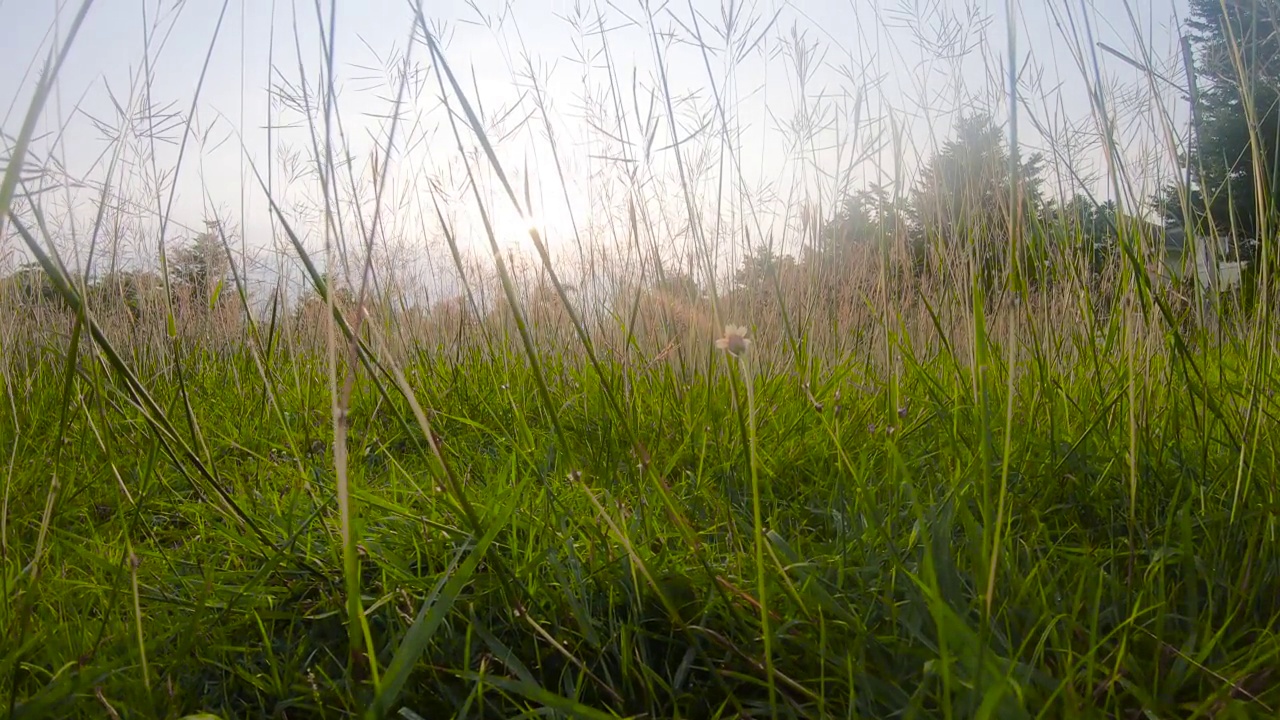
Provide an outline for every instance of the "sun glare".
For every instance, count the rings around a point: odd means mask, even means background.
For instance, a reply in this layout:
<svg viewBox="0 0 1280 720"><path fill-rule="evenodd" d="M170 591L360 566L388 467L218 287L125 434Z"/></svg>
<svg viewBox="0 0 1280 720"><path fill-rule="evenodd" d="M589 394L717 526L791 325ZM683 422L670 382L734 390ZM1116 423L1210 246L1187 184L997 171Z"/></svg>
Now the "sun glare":
<svg viewBox="0 0 1280 720"><path fill-rule="evenodd" d="M514 246L533 251L531 232L536 230L541 240L550 248L554 249L562 245L567 234L572 232L573 225L569 213L562 210L557 212L537 211L530 213L522 213L511 207L495 213L494 224L494 232L499 244L506 246Z"/></svg>

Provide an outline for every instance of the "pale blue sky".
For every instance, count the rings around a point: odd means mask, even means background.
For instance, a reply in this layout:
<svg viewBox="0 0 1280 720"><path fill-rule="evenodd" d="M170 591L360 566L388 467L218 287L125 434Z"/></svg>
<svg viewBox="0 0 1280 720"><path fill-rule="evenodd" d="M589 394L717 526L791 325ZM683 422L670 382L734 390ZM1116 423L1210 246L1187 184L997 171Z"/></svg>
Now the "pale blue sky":
<svg viewBox="0 0 1280 720"><path fill-rule="evenodd" d="M803 163L782 127L796 112L797 82L786 44L794 29L821 51L804 97L831 106L824 117L852 121L855 92L866 92L860 118L886 129L892 108L910 149L902 167L909 171L932 143L944 139L955 110L996 98L992 108L1004 119L998 86L1007 49L1005 0L756 0L737 3L744 16L759 17L752 38L777 14L761 44L729 76L720 54L712 59L715 82L743 134L738 156L750 192L758 197L759 224L777 230L796 206L889 171L890 155L848 169L849 129L817 132ZM282 158L291 151L309 155L310 137L302 125L276 131L274 153L268 153L266 130L271 83L299 83L298 45L312 90L318 78L317 18L312 0L229 0L195 116L193 135L177 179L174 223L197 228L210 200L219 215L244 228L251 247L271 245L263 195L246 170L248 160L271 168L278 183L287 175ZM580 221L617 201L621 166L590 156L622 152L583 117L583 67L573 60L575 32L564 18L578 9L603 14L634 140L639 131L630 94L632 71L642 88L658 83L648 29L628 26L627 18L643 18L639 1L515 0L500 30L477 24L477 10L497 20L502 2L425 2L427 17L449 29L446 54L471 96L490 114L517 98L523 86L510 70L523 68L521 42L538 65L552 106L574 214ZM112 146L90 118L119 127L107 89L124 104L144 59L144 27L156 22L165 44L153 48L152 105L187 118L202 64L223 7L222 0L96 0L72 50L40 127L45 134L35 146L39 158L52 153L73 177L101 181ZM1136 32L1121 0L1016 1L1017 53L1027 68L1022 90L1038 118L1090 126L1089 99L1060 24L1068 13L1078 22L1087 14L1098 40L1137 56L1142 39L1163 69L1177 58L1174 17L1186 17L1185 0L1134 1ZM407 0L338 0L336 55L340 112L365 180L375 136L384 131L396 84L376 67L396 67L407 45L412 15ZM423 91L407 103L385 216L389 233L410 246L422 240L423 184L431 175L457 186L457 151L446 120L434 103L434 77L424 76ZM0 42L11 65L0 78L0 111L6 136L16 135L37 70L22 78L27 61L38 65L79 6L78 0L0 0ZM518 175L528 161L535 198L559 248L569 248L571 234L548 146L536 122L497 142L501 161ZM704 113L710 106L710 85L701 53L684 43L663 48L674 95L698 92ZM711 25L721 22L721 2L679 0L658 13L656 27L686 36L696 11L707 43L718 46ZM138 146L123 155L117 181L132 201L157 205L145 192L151 170ZM1120 131L1135 159L1161 145L1148 106ZM1103 54L1102 69L1120 100L1144 89L1139 71ZM975 48L962 62L953 63L921 47L949 35ZM316 182L304 177L278 192L294 210L316 200ZM80 235L94 199L80 191L46 202L72 204ZM164 173L176 165L176 141L158 144L154 166ZM651 159L646 172L671 180L675 169L669 150ZM1029 149L1054 150L1023 115L1020 129ZM504 240L517 245L514 213L500 204ZM598 67L587 72L587 86L601 98L609 77ZM736 183L734 172L714 168L699 189L714 194L717 177ZM1181 124L1185 115L1175 94L1161 87L1163 104ZM463 227L474 214L473 206L457 199L449 208ZM155 228L142 221L133 233L144 247L154 242ZM683 201L676 195L658 203L671 218L679 218ZM1095 151L1076 161L1077 168L1098 170L1101 156ZM509 128L534 109L527 99L505 123ZM276 109L275 123L296 123L301 116ZM413 48L413 63L426 66L426 51L420 43ZM685 135L696 127L690 115L677 118ZM577 40L599 51L601 39L588 35ZM620 230L601 226L591 232L600 239ZM654 147L671 143L664 123ZM310 224L308 238L317 242L318 226ZM277 71L268 73L269 51ZM168 139L181 138L176 124Z"/></svg>

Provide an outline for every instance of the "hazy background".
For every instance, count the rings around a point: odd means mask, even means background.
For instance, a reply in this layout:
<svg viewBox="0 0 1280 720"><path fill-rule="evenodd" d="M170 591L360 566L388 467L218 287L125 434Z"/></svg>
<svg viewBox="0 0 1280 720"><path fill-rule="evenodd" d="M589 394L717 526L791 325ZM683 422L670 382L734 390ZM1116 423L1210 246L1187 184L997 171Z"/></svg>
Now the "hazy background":
<svg viewBox="0 0 1280 720"><path fill-rule="evenodd" d="M947 135L959 112L984 109L1006 119L1007 3L990 0L870 0L795 2L515 2L431 2L423 11L447 42L445 53L482 115L518 194L528 182L537 221L554 249L579 269L595 265L579 248L615 246L623 220L621 200L638 184L678 183L673 141L719 140L718 92L744 166L710 171L694 185L727 203L740 228L713 227L712 234L755 229L789 252L805 207L831 212L834 197L874 181L907 189L913 168ZM333 137L352 160L344 191L372 217L374 148L385 147L403 71L409 68L382 206L381 248L416 275L441 284L431 295L449 294L451 263L443 261L436 218L422 188L435 183L465 248L483 242L475 209L423 43L410 41L414 7L403 0L360 0L330 4L281 0L178 1L98 0L79 34L42 122L30 164L48 173L49 206L62 224L55 233L75 257L112 161L112 136L132 124L136 156L123 152L114 168L113 191L119 194L121 264L154 258L161 210L173 204L165 242L186 240L214 216L228 223L249 254L250 275L262 283L290 267L273 230L257 169L311 248L324 247L320 192L300 98L324 86L319 28L335 27ZM1084 0L1066 3L1013 2L1022 98L1018 135L1024 153L1045 152L1049 196L1070 197L1082 184L1099 198L1116 197L1102 173L1104 158L1085 84L1093 59L1080 52L1103 42L1171 77L1181 78L1176 29L1186 4L1177 0L1136 3ZM1163 129L1152 125L1154 103L1185 133L1185 102L1171 86L1152 87L1139 69L1098 49L1103 84L1114 100L1145 107L1143 112L1114 112L1133 123L1117 129L1130 191L1144 198L1175 171ZM43 58L57 43L79 3L6 0L0 42L9 58L31 58L0 76L6 139L15 136ZM502 243L515 253L530 251L524 224L482 163L475 163ZM656 215L668 222L673 254L687 242L687 214L678 193L654 191ZM678 127L672 132L663 106L658 51L665 65ZM717 260L730 270L747 242L718 242ZM7 266L23 259L16 244L8 239L0 254ZM554 137L568 194L561 194L550 138ZM649 22L668 40L656 50L649 38ZM146 67L146 28L152 28L152 66ZM609 57L602 55L601 27L607 32ZM464 127L465 150L479 151ZM698 33L712 53L690 44ZM152 74L149 95L139 78Z"/></svg>

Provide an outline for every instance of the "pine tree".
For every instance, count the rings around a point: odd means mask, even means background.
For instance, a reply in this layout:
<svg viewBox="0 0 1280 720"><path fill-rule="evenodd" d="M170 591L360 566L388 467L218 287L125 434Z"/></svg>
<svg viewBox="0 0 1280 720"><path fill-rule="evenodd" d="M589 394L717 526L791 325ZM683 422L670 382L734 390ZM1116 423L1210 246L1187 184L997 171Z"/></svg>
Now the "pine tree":
<svg viewBox="0 0 1280 720"><path fill-rule="evenodd" d="M1167 188L1155 199L1169 224L1193 225L1202 234L1214 229L1241 239L1259 237L1263 217L1276 217L1280 138L1280 0L1190 0L1189 39L1195 51L1195 78L1198 91L1196 121L1192 142L1192 223L1186 223L1175 189Z"/></svg>

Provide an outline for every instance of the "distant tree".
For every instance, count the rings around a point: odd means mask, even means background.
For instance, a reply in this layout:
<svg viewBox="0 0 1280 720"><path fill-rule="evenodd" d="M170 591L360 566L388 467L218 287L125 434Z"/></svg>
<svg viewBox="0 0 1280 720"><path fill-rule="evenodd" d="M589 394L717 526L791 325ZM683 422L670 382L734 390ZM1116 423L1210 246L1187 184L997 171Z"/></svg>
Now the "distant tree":
<svg viewBox="0 0 1280 720"><path fill-rule="evenodd" d="M861 244L891 242L909 226L908 209L891 197L889 189L880 184L873 184L868 188L844 196L837 214L823 226L814 245L805 249L804 265L812 269L827 265L842 266L842 260L854 248Z"/></svg>
<svg viewBox="0 0 1280 720"><path fill-rule="evenodd" d="M634 313L636 324L631 327L636 332L656 333L658 341L665 344L675 337L682 337L702 311L709 298L690 271L682 268L689 266L674 262L664 266L662 277L653 279L635 295L625 282L619 283L618 287L625 288L622 292L621 305L628 308L627 313Z"/></svg>
<svg viewBox="0 0 1280 720"><path fill-rule="evenodd" d="M833 323L841 308L847 307L863 289L848 281L851 276L863 277L865 269L879 264L881 251L894 246L901 238L909 238L910 222L908 208L902 198L895 198L891 189L873 182L869 187L846 194L840 201L834 216L826 220L803 247L798 267L805 283L804 312L826 313Z"/></svg>
<svg viewBox="0 0 1280 720"><path fill-rule="evenodd" d="M326 300L316 288L309 286L299 299L294 311L295 319L313 324L325 319L328 312L328 305ZM356 307L356 293L344 282L340 278L336 278L327 273L321 273L321 282L328 293L332 294L335 307L347 314Z"/></svg>
<svg viewBox="0 0 1280 720"><path fill-rule="evenodd" d="M206 221L207 230L198 235L189 243L176 249L167 258L171 284L175 293L207 308L211 306L215 297L221 298L221 289L229 281L230 265L216 221Z"/></svg>
<svg viewBox="0 0 1280 720"><path fill-rule="evenodd" d="M795 259L789 255L778 255L770 246L762 244L744 257L742 266L735 272L734 283L737 288L759 292L770 288L775 278L781 274L795 267Z"/></svg>
<svg viewBox="0 0 1280 720"><path fill-rule="evenodd" d="M691 273L683 271L667 271L663 278L654 280L650 288L654 292L687 302L691 302L698 299L702 296L702 290Z"/></svg>
<svg viewBox="0 0 1280 720"><path fill-rule="evenodd" d="M0 279L0 299L9 299L24 307L53 306L59 302L59 294L39 263L30 262L20 265L12 274Z"/></svg>
<svg viewBox="0 0 1280 720"><path fill-rule="evenodd" d="M926 164L912 196L913 219L918 228L945 242L956 243L988 236L1007 237L1008 214L1012 206L1013 179L1021 183L1022 203L1025 213L1034 214L1044 206L1041 190L1043 158L1038 152L1019 162L1016 179L1010 177L1010 157L1002 129L987 114L974 114L962 118L957 125L955 134Z"/></svg>
<svg viewBox="0 0 1280 720"><path fill-rule="evenodd" d="M87 289L87 294L90 305L96 313L105 313L118 312L126 314L136 322L149 310L158 310L164 306L164 289L163 280L157 273L149 271L123 271L117 270L108 273L91 284Z"/></svg>
<svg viewBox="0 0 1280 720"><path fill-rule="evenodd" d="M1153 200L1168 225L1179 225L1203 233L1213 229L1243 238L1257 238L1260 224L1259 209L1273 217L1278 205L1280 130L1280 0L1190 0L1189 39L1195 51L1195 75L1199 99L1192 139L1190 205L1192 216L1188 222L1176 187L1164 187ZM1257 124L1250 132L1250 106Z"/></svg>
<svg viewBox="0 0 1280 720"><path fill-rule="evenodd" d="M1116 204L1111 199L1099 204L1085 194L1077 194L1064 203L1047 205L1046 216L1049 226L1064 235L1067 244L1088 258L1093 270L1098 270L1117 250L1118 217Z"/></svg>
<svg viewBox="0 0 1280 720"><path fill-rule="evenodd" d="M961 117L953 135L926 164L910 199L913 246L918 251L933 248L971 253L978 265L977 270L989 282L997 282L1007 266L1010 220L1015 188L1021 193L1021 215L1014 221L1025 228L1034 227L1044 208L1042 189L1043 158L1038 152L1018 161L1011 177L1010 152L1001 129L988 114L979 113ZM1024 237L1029 243L1039 236L1035 233L1026 233Z"/></svg>
<svg viewBox="0 0 1280 720"><path fill-rule="evenodd" d="M158 274L148 271L112 271L89 282L84 289L87 306L98 316L118 312L126 313L136 321L142 312L151 307L160 307L163 303L163 280ZM9 276L0 279L0 299L15 301L22 307L62 306L60 294L39 263L25 263Z"/></svg>
<svg viewBox="0 0 1280 720"><path fill-rule="evenodd" d="M918 272L927 269L928 250L935 247L953 258L957 251L974 256L984 277L994 282L1007 265L1010 220L1015 188L1020 194L1021 216L1016 219L1025 228L1034 228L1047 207L1042 190L1044 159L1038 152L1011 163L1011 153L1001 128L988 113L975 113L960 117L953 136L925 163L915 187L906 198L893 198L888 188L877 185L845 196L836 217L824 226L814 247L807 249L804 262L807 269L827 265L859 243L907 240L912 263ZM1044 234L1029 231L1025 236L1029 247ZM750 260L761 264L761 257Z"/></svg>

